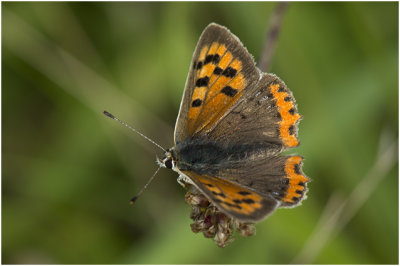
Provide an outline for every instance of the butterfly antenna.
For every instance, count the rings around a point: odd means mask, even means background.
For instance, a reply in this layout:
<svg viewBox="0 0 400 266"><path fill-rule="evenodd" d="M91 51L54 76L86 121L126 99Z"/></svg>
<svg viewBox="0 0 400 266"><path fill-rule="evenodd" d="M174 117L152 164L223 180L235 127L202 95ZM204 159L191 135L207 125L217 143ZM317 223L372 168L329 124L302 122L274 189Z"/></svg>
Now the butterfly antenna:
<svg viewBox="0 0 400 266"><path fill-rule="evenodd" d="M104 110L103 113L107 116L127 127L147 140L152 143L156 146L163 150L165 152L167 151L161 146L151 139L138 131L126 123L122 121L110 113Z"/></svg>
<svg viewBox="0 0 400 266"><path fill-rule="evenodd" d="M162 167L160 166L150 178L144 186L137 195L133 197L130 201L130 203L131 205L135 203L136 201L145 190L147 187L152 181L160 169Z"/></svg>

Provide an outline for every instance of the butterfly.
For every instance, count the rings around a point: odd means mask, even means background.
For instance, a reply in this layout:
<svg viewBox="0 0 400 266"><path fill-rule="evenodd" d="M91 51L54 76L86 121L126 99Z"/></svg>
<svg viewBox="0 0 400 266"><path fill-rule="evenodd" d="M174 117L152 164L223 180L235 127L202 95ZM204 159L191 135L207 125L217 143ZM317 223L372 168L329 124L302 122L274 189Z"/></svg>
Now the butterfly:
<svg viewBox="0 0 400 266"><path fill-rule="evenodd" d="M193 56L182 99L174 133L174 146L166 151L164 156L159 162L159 166L174 170L179 174L178 183L193 185L203 194L223 213L241 222L257 222L264 219L276 209L282 207L293 207L299 204L305 197L309 180L302 171L302 157L293 155L281 156L282 151L299 145L298 134L298 123L302 117L298 112L294 97L283 81L273 74L264 73L256 67L253 57L236 36L223 26L211 23L205 29L201 35Z"/></svg>

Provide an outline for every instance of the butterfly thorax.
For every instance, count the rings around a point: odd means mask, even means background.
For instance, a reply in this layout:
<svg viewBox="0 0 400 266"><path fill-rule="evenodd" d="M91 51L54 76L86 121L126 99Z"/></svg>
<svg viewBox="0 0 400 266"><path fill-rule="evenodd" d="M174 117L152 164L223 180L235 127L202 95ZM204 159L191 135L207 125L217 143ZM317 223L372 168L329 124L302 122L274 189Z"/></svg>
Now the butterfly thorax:
<svg viewBox="0 0 400 266"><path fill-rule="evenodd" d="M253 143L249 144L245 143L223 144L205 140L201 141L197 140L189 140L177 143L176 147L170 149L171 156L174 166L176 165L179 170L184 171L192 171L201 174L212 174L218 171L218 170L233 166L237 163L256 157L261 158L265 158L272 155L281 150L281 145L270 143Z"/></svg>

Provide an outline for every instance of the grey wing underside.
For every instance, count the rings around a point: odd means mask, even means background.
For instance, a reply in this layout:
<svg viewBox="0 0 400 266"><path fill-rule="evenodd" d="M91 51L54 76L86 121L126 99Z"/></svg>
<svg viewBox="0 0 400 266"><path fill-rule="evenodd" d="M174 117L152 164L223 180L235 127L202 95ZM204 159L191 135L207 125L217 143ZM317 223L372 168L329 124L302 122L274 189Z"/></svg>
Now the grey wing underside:
<svg viewBox="0 0 400 266"><path fill-rule="evenodd" d="M298 156L272 156L268 157L250 158L238 161L228 161L224 164L218 165L214 168L204 169L203 173L209 172L213 176L224 180L228 180L240 186L256 192L266 197L271 197L281 203L277 206L284 207L292 207L297 205L305 198L307 191L307 183L309 180L302 171L302 157Z"/></svg>
<svg viewBox="0 0 400 266"><path fill-rule="evenodd" d="M282 87L286 88L286 86L276 75L264 73L256 85L247 90L240 101L223 117L216 124L206 135L208 139L218 142L225 141L236 143L256 143L263 144L267 143L276 144L280 147L276 150L276 154L280 152L283 146L280 136L280 127L279 123L282 119L274 97L271 91L270 85L277 84Z"/></svg>

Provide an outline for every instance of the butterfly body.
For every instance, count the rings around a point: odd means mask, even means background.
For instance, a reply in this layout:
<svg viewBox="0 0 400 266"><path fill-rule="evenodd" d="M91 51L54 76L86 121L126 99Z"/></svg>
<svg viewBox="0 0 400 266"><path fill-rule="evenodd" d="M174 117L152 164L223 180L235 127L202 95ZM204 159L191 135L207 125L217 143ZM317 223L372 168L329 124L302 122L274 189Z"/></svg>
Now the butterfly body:
<svg viewBox="0 0 400 266"><path fill-rule="evenodd" d="M180 174L179 180L193 185L207 197L222 212L240 221L253 222L262 220L279 207L294 207L304 198L307 190L306 184L309 180L301 170L302 156L281 156L280 153L287 148L298 146L297 125L301 118L291 92L277 76L260 71L256 66L252 57L237 38L224 27L212 23L202 33L194 53L175 128L174 145L159 162L161 166L172 169Z"/></svg>

